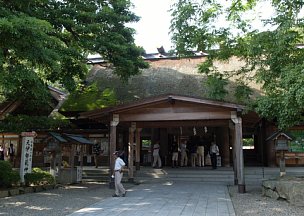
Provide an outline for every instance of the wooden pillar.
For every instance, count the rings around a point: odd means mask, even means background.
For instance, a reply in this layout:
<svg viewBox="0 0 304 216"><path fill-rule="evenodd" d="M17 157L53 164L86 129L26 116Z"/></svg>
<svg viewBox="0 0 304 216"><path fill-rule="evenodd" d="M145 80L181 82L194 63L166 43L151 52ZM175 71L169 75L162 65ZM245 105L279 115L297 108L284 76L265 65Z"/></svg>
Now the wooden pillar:
<svg viewBox="0 0 304 216"><path fill-rule="evenodd" d="M151 153L149 157L150 157L150 162L152 167L153 161L153 145L158 141L160 141L160 154L162 154L163 150L162 149L163 145L162 147L162 140L160 138L160 129L158 128L152 128L151 133L151 146L150 151ZM161 156L162 158L162 155L160 155ZM165 162L166 164L166 159Z"/></svg>
<svg viewBox="0 0 304 216"><path fill-rule="evenodd" d="M140 140L140 134L142 129L141 128L137 128L136 131L136 146L135 153L136 151L136 156L135 160L136 170L140 170L140 147L141 149Z"/></svg>
<svg viewBox="0 0 304 216"><path fill-rule="evenodd" d="M166 166L167 165L171 162L168 161L171 161L171 158L168 158L169 153L168 138L168 133L167 128L160 128L159 130L160 152L159 151L162 162L162 165ZM152 157L153 159L153 156Z"/></svg>
<svg viewBox="0 0 304 216"><path fill-rule="evenodd" d="M264 118L262 118L259 124L259 144L261 148L261 158L262 166L265 167L263 166L267 165L267 155L266 150L267 146L266 137L266 122Z"/></svg>
<svg viewBox="0 0 304 216"><path fill-rule="evenodd" d="M82 143L80 146L80 165L82 169L83 165L83 156L85 155L83 153L84 147Z"/></svg>
<svg viewBox="0 0 304 216"><path fill-rule="evenodd" d="M74 171L75 173L74 166L75 158L76 146L75 144L71 144L71 150L70 165L71 168L70 173L70 179L71 181L69 182L74 183Z"/></svg>
<svg viewBox="0 0 304 216"><path fill-rule="evenodd" d="M222 165L225 167L230 167L230 157L229 140L229 128L225 127L222 128L223 139L222 152L221 151L222 157Z"/></svg>
<svg viewBox="0 0 304 216"><path fill-rule="evenodd" d="M56 176L55 172L56 166L56 152L54 151L55 152L51 152L51 153L50 157L51 155L50 162L50 174L54 176L54 177Z"/></svg>
<svg viewBox="0 0 304 216"><path fill-rule="evenodd" d="M284 151L281 150L280 153L280 177L282 177L286 175L285 162Z"/></svg>
<svg viewBox="0 0 304 216"><path fill-rule="evenodd" d="M110 188L114 188L114 179L110 177L112 174L114 169L115 161L113 155L113 154L116 150L116 146L117 132L117 126L119 122L119 116L117 115L113 115L113 121L110 122L110 134L109 151L110 149L109 155L110 161L110 165L109 180L110 178L109 186Z"/></svg>
<svg viewBox="0 0 304 216"><path fill-rule="evenodd" d="M110 170L113 171L114 167L115 159L114 161L113 155L116 150L116 125L112 125L112 124L111 122L110 133L110 150L109 154L110 152L109 158L110 156Z"/></svg>
<svg viewBox="0 0 304 216"><path fill-rule="evenodd" d="M60 147L60 150L57 154L59 155L58 166L58 177L62 176L61 175L61 173L62 167L61 169L62 159L62 147Z"/></svg>
<svg viewBox="0 0 304 216"><path fill-rule="evenodd" d="M79 177L79 181L82 182L83 174L82 176L83 171L83 158L84 154L83 153L84 145L82 144L80 144L80 154L79 155L80 159L80 163L81 175L80 173L81 176ZM78 178L77 176L76 178Z"/></svg>
<svg viewBox="0 0 304 216"><path fill-rule="evenodd" d="M231 137L232 151L233 168L234 172L234 185L238 185L237 167L236 155L236 151L235 136L235 129L234 125L230 120L229 124L230 134Z"/></svg>
<svg viewBox="0 0 304 216"><path fill-rule="evenodd" d="M129 135L128 152L128 171L129 176L128 181L130 182L134 182L134 133L136 129L136 123L132 122L131 125L131 127L129 129Z"/></svg>
<svg viewBox="0 0 304 216"><path fill-rule="evenodd" d="M231 114L231 118L235 125L235 137L236 157L237 165L238 185L238 192L241 193L245 193L245 185L244 166L243 150L242 133L242 119L236 115L236 112L232 112Z"/></svg>
<svg viewBox="0 0 304 216"><path fill-rule="evenodd" d="M267 142L263 141L263 144L266 144L266 148L267 162L268 167L276 167L276 157L275 142Z"/></svg>

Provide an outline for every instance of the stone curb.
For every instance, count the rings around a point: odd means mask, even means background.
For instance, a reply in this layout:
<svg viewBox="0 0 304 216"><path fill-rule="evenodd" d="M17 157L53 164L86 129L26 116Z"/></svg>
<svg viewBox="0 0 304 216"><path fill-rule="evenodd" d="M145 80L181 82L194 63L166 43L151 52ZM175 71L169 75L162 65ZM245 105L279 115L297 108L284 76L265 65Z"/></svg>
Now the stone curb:
<svg viewBox="0 0 304 216"><path fill-rule="evenodd" d="M49 190L57 188L56 185L39 185L37 186L31 186L25 187L13 188L2 190L0 190L0 198L6 198L4 197L14 196L22 194L37 192L40 192L45 190Z"/></svg>

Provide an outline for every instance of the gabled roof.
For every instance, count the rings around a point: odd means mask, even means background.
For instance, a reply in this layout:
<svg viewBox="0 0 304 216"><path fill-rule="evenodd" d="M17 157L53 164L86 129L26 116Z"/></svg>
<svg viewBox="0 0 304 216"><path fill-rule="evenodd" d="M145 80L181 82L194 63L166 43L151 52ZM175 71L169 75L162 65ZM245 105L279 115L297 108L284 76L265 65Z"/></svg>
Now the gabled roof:
<svg viewBox="0 0 304 216"><path fill-rule="evenodd" d="M71 134L64 134L64 136L65 136L70 139L70 140L75 141L81 144L88 144L92 145L95 144L91 141L87 139L81 135Z"/></svg>
<svg viewBox="0 0 304 216"><path fill-rule="evenodd" d="M8 101L1 103L0 104L0 120L3 120L7 114L13 113L14 111L17 112L19 112L17 111L23 107L19 105L23 104L22 103L20 100L16 100L14 101ZM49 91L51 95L55 100L58 103L64 99L67 95L67 94L54 87L48 86ZM56 106L59 104L57 104L54 106L58 109L60 107Z"/></svg>
<svg viewBox="0 0 304 216"><path fill-rule="evenodd" d="M54 87L50 86L48 86L48 88L52 96L55 100L59 101L65 98L68 94Z"/></svg>
<svg viewBox="0 0 304 216"><path fill-rule="evenodd" d="M136 101L132 103L125 104L107 108L94 110L95 111L84 112L80 114L80 118L93 118L98 116L99 117L105 116L111 113L118 113L127 111L141 108L166 102L174 104L177 101L189 103L199 105L207 106L211 107L218 108L228 109L232 111L241 111L246 108L242 105L231 103L213 100L201 98L185 96L172 94L164 94L166 95L162 95L148 98L141 100Z"/></svg>
<svg viewBox="0 0 304 216"><path fill-rule="evenodd" d="M49 132L50 135L59 142L66 143L68 142L66 139L61 136L61 134L53 132Z"/></svg>
<svg viewBox="0 0 304 216"><path fill-rule="evenodd" d="M213 100L202 98L185 96L181 95L171 94L164 94L166 95L161 95L144 99L133 103L118 106L114 107L111 108L111 112L116 112L122 110L128 109L151 104L160 102L165 101L172 102L173 104L175 100L180 101L193 103L200 104L215 106L220 107L230 108L243 110L245 107L241 105L237 104L220 101Z"/></svg>
<svg viewBox="0 0 304 216"><path fill-rule="evenodd" d="M266 141L278 139L278 137L283 136L287 139L289 140L293 140L292 139L290 136L283 132L279 131L278 131L274 133L266 139Z"/></svg>
<svg viewBox="0 0 304 216"><path fill-rule="evenodd" d="M21 103L20 101L14 101L12 102L5 102L0 104L0 120L4 119L6 115L14 111Z"/></svg>
<svg viewBox="0 0 304 216"><path fill-rule="evenodd" d="M69 141L76 142L82 144L92 144L94 143L83 136L78 134L69 134L65 133L61 134L54 132L49 132L50 135L55 139L61 143L68 143Z"/></svg>

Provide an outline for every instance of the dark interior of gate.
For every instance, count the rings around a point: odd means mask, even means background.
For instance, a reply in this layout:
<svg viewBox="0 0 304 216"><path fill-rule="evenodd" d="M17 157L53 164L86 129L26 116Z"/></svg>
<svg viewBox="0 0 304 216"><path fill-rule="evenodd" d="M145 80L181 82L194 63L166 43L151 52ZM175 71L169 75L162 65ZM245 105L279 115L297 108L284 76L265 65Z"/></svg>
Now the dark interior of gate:
<svg viewBox="0 0 304 216"><path fill-rule="evenodd" d="M204 166L211 166L210 155L210 146L213 141L219 146L219 155L217 158L218 162L217 166L228 167L233 166L233 150L232 152L233 145L230 133L229 125L216 127L217 126L211 126L210 122L200 122L189 126L188 124L182 124L177 127L155 128L142 128L140 136L140 165L145 166L152 166L153 160L153 146L158 140L160 144L160 149L159 153L162 161L163 166L172 166L172 148L174 143L177 143L179 147L179 152L178 165L181 166L181 155L182 153L181 144L185 142L186 143L187 163L182 165L191 167L191 154L199 146L204 146ZM252 130L243 134L243 140L249 140L248 143L244 143L243 149L244 153L244 162L246 166L258 166L262 164L261 157L259 160L258 144L257 139L255 142L255 137L257 137ZM128 149L128 142L126 141L118 145L117 149ZM195 167L200 166L196 162Z"/></svg>

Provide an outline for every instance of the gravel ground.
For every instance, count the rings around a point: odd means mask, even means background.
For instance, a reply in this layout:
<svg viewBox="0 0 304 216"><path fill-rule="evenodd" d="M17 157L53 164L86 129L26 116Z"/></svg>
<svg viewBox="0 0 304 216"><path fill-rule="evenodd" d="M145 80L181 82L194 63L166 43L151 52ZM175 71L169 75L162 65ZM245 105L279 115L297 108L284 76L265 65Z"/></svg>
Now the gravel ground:
<svg viewBox="0 0 304 216"><path fill-rule="evenodd" d="M0 215L19 216L41 216L45 215L52 216L62 216L70 214L80 209L88 206L104 199L113 195L115 190L109 188L108 184L96 183L92 183L90 184L80 184L61 187L57 189L36 193L32 193L26 194L10 197L0 199ZM124 184L125 189L132 187L132 184Z"/></svg>
<svg viewBox="0 0 304 216"><path fill-rule="evenodd" d="M237 216L243 216L247 215L254 216L304 216L304 207L297 207L290 204L284 200L276 200L266 197L262 196L262 191L261 186L246 186L246 193L240 195L237 191L237 186L232 186L228 188L233 205Z"/></svg>

